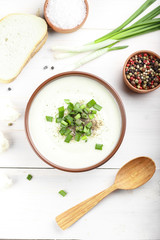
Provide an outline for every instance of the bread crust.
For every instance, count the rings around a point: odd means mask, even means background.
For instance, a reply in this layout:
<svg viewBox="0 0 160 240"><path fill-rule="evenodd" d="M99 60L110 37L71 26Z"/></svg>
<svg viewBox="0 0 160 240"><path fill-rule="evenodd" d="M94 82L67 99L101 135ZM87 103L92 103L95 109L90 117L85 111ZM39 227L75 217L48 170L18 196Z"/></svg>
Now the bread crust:
<svg viewBox="0 0 160 240"><path fill-rule="evenodd" d="M19 71L16 76L15 76L12 78L8 80L0 79L0 83L6 83L6 84L11 82L14 81L21 72L25 66L29 61L42 47L45 43L48 37L48 33L46 30L46 34L39 40L30 53L29 57L27 58L21 67ZM16 14L10 14L1 19L0 22L2 21L9 16L14 15L33 15L31 14L26 14L16 13L18 14L14 13ZM43 20L45 21L44 18Z"/></svg>

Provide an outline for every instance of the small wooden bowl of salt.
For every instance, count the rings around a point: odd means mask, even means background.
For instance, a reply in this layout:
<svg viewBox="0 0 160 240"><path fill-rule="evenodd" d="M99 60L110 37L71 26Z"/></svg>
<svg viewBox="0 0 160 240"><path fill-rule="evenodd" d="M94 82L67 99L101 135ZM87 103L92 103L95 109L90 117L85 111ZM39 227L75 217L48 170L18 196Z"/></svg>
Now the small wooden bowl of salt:
<svg viewBox="0 0 160 240"><path fill-rule="evenodd" d="M87 0L46 0L44 6L44 15L47 22L50 27L55 31L61 33L70 33L75 31L79 29L85 22L87 18L89 10L89 8Z"/></svg>

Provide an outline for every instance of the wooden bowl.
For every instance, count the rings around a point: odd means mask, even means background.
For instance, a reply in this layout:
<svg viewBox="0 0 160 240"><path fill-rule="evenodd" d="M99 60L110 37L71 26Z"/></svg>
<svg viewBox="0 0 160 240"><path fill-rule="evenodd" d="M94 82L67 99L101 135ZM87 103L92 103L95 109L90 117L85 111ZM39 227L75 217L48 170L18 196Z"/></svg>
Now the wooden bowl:
<svg viewBox="0 0 160 240"><path fill-rule="evenodd" d="M76 31L82 27L82 26L85 22L88 16L89 10L89 8L87 0L84 0L84 1L86 5L86 15L82 22L80 22L82 23L73 28L69 29L63 29L56 26L52 24L46 13L46 11L49 0L46 0L44 6L44 16L49 26L55 31L61 33L70 33Z"/></svg>
<svg viewBox="0 0 160 240"><path fill-rule="evenodd" d="M160 84L156 87L152 89L144 90L139 89L131 85L131 84L126 77L125 70L127 64L130 58L131 58L136 55L143 53L147 53L151 55L155 56L160 59L160 56L157 54L151 51L147 50L139 50L141 51L137 51L131 54L127 59L124 64L123 71L123 79L125 84L133 91L137 93L148 93L153 91L159 88L160 86Z"/></svg>
<svg viewBox="0 0 160 240"><path fill-rule="evenodd" d="M124 137L126 126L126 117L125 112L122 101L121 100L116 91L107 83L100 78L94 75L88 73L75 71L70 71L72 72L66 72L55 75L42 83L33 93L28 102L25 113L25 127L26 135L30 144L34 151L43 161L51 166L64 171L73 172L81 172L90 170L95 168L98 167L106 162L116 153L120 146ZM42 89L46 87L46 85L52 84L53 81L57 81L62 77L67 77L69 76L80 76L88 78L94 82L95 81L99 83L101 85L106 88L106 90L110 92L118 106L121 118L121 128L119 137L118 137L114 147L109 154L106 155L106 156L96 163L90 165L86 167L78 168L69 168L65 166L59 165L58 165L49 159L44 156L41 152L41 149L38 148L34 142L33 138L32 137L32 132L30 131L29 122L29 118L30 110L32 106L32 104L35 98L39 93Z"/></svg>

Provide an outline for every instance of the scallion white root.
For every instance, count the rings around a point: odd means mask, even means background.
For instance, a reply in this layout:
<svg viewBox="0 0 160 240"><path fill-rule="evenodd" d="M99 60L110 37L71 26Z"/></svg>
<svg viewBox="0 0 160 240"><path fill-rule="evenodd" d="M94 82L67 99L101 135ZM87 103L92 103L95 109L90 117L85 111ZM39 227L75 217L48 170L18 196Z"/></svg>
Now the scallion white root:
<svg viewBox="0 0 160 240"><path fill-rule="evenodd" d="M123 49L129 47L127 46L119 46L117 47L109 48L107 47L100 49L89 54L82 58L78 61L72 65L70 65L71 69L69 70L74 70L87 63L105 54L105 53L110 51Z"/></svg>
<svg viewBox="0 0 160 240"><path fill-rule="evenodd" d="M102 42L99 43L86 45L74 47L62 46L53 46L52 49L54 51L70 52L72 53L76 52L78 53L91 51L101 49L99 48L107 47L107 46L112 44L116 42L117 41L113 39L109 39L107 40L106 40Z"/></svg>

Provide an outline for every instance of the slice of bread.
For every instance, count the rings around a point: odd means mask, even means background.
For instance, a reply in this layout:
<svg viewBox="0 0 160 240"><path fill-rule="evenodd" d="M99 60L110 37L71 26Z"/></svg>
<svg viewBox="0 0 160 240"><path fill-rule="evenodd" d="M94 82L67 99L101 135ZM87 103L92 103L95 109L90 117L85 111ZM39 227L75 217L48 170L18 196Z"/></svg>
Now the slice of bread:
<svg viewBox="0 0 160 240"><path fill-rule="evenodd" d="M26 14L11 14L0 20L0 82L4 83L8 83L14 80L22 70L25 65L30 59L43 45L47 39L48 34L47 31L47 25L45 21L41 18L34 15Z"/></svg>

